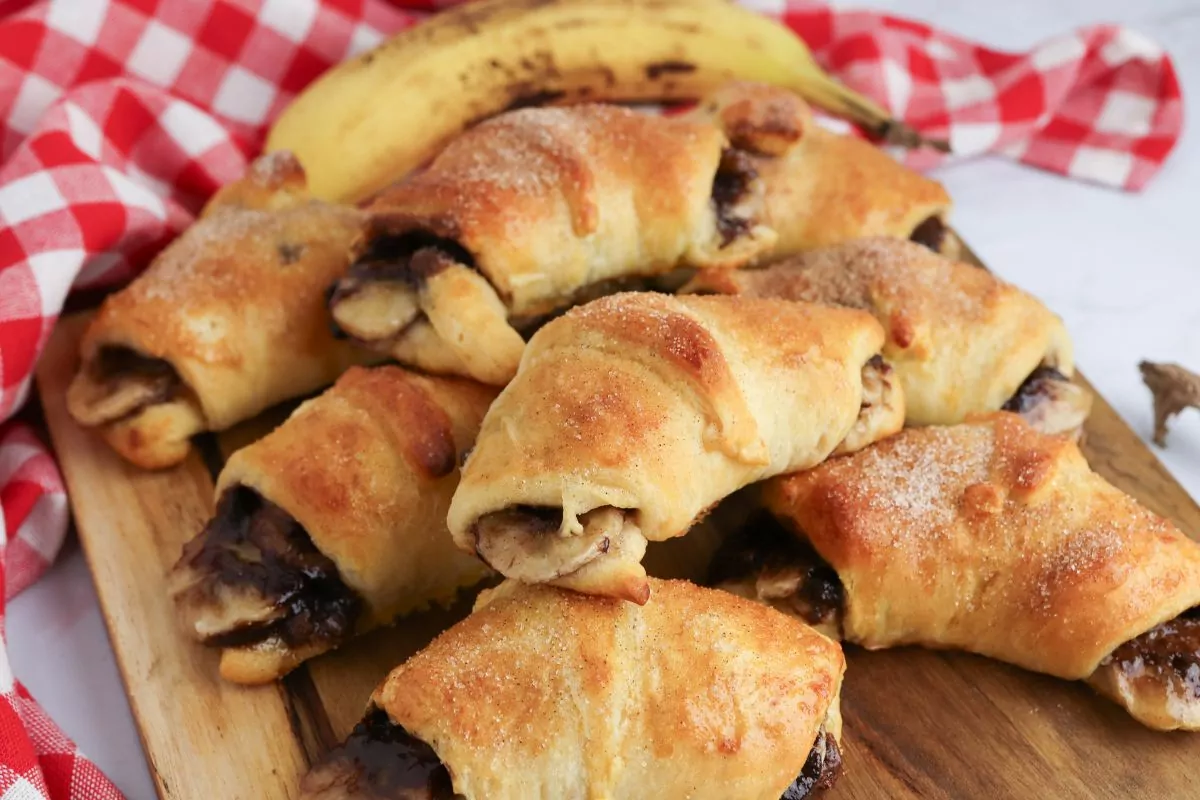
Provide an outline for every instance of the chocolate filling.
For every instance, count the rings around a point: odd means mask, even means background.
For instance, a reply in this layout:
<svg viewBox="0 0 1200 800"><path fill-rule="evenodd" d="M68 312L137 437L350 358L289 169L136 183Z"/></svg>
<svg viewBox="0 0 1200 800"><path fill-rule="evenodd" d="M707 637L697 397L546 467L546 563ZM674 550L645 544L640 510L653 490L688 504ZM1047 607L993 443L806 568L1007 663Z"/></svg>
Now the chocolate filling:
<svg viewBox="0 0 1200 800"><path fill-rule="evenodd" d="M836 571L806 542L789 531L769 513L760 512L725 541L713 560L708 581L710 585L755 578L765 578L786 573L799 577L795 591L785 599L789 610L812 626L835 622L840 618L844 602L844 590Z"/></svg>
<svg viewBox="0 0 1200 800"><path fill-rule="evenodd" d="M265 622L247 622L208 637L206 644L223 647L242 647L277 638L290 648L316 643L339 644L351 636L363 605L360 597L343 582L334 563L315 547L305 529L286 512L247 487L238 486L223 492L215 515L204 531L185 546L180 564L207 578L191 591L201 592L198 601L216 602L213 594L218 587L247 588L284 613Z"/></svg>
<svg viewBox="0 0 1200 800"><path fill-rule="evenodd" d="M1069 382L1069 379L1055 368L1043 366L1036 369L1030 374L1013 395L1002 407L1003 410L1022 414L1029 412L1033 406L1046 399L1051 395L1051 383L1056 382Z"/></svg>
<svg viewBox="0 0 1200 800"><path fill-rule="evenodd" d="M722 152L718 169L713 181L712 198L716 214L717 229L722 239L722 246L727 245L735 239L748 233L753 226L753 221L735 214L734 208L748 193L753 182L758 176L752 156L744 151L734 148L727 148Z"/></svg>
<svg viewBox="0 0 1200 800"><path fill-rule="evenodd" d="M455 798L449 773L431 747L392 722L385 711L373 706L341 745L335 748L305 777L301 788L308 800L333 800L337 798L369 798L373 800L451 800Z"/></svg>
<svg viewBox="0 0 1200 800"><path fill-rule="evenodd" d="M92 366L99 377L110 379L123 375L137 375L155 379L168 378L177 378L174 368L164 360L144 355L126 347L116 346L105 346L100 349Z"/></svg>
<svg viewBox="0 0 1200 800"><path fill-rule="evenodd" d="M836 739L822 727L799 776L783 793L780 800L800 800L819 795L828 789L833 787L840 776L842 765L840 750Z"/></svg>
<svg viewBox="0 0 1200 800"><path fill-rule="evenodd" d="M331 309L344 299L360 291L368 284L379 282L392 282L415 286L454 263L474 268L474 257L456 241L419 230L396 235L378 235L371 239L366 248L350 266L345 274L328 289L326 298L327 306ZM331 320L333 335L338 338L351 338L336 322Z"/></svg>
<svg viewBox="0 0 1200 800"><path fill-rule="evenodd" d="M117 422L134 417L149 406L167 402L176 396L182 384L174 367L165 360L144 355L126 347L118 346L103 346L97 353L89 368L94 381L103 386L103 391L111 397L120 393L121 384L133 381L137 383L140 389L136 402L126 408L121 408L118 416L106 421Z"/></svg>
<svg viewBox="0 0 1200 800"><path fill-rule="evenodd" d="M931 216L918 225L911 235L910 240L918 244L922 245L935 252L940 253L945 241L947 229L940 216Z"/></svg>
<svg viewBox="0 0 1200 800"><path fill-rule="evenodd" d="M1200 608L1193 608L1137 637L1121 645L1103 661L1104 665L1114 664L1130 678L1149 678L1162 683L1173 679L1183 686L1192 698L1200 699Z"/></svg>

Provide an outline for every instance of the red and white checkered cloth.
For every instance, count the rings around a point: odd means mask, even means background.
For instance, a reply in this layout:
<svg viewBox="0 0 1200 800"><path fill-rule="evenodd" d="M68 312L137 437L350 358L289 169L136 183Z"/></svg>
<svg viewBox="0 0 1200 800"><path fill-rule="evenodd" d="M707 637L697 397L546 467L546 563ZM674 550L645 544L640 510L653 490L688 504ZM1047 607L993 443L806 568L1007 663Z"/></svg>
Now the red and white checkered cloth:
<svg viewBox="0 0 1200 800"><path fill-rule="evenodd" d="M0 421L10 417L28 395L33 365L71 289L93 289L123 282L140 270L161 246L186 226L205 198L220 185L237 177L261 144L266 126L294 94L328 66L370 47L433 9L437 2L355 0L0 0ZM1170 60L1158 45L1131 31L1105 24L1058 37L1024 54L999 53L917 23L871 12L832 11L820 3L774 1L772 12L804 37L827 69L930 137L949 139L958 158L994 152L1066 175L1136 192L1160 168L1179 136L1182 116L1179 86ZM0 424L0 561L10 597L36 579L53 559L67 526L64 489L49 453L27 427ZM0 605L0 800L107 800L121 795L69 742L13 679L2 645L3 617ZM932 167L942 156L925 150L904 156L914 167Z"/></svg>

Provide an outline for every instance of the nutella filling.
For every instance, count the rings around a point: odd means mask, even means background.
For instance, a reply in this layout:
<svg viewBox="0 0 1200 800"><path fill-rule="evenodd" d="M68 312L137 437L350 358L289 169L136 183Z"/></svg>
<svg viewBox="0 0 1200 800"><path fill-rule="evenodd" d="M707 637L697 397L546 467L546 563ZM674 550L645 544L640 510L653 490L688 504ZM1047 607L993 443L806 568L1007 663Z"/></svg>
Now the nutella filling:
<svg viewBox="0 0 1200 800"><path fill-rule="evenodd" d="M841 774L842 762L840 750L835 737L829 734L822 726L799 776L784 792L780 800L801 800L821 795L824 791L833 787Z"/></svg>
<svg viewBox="0 0 1200 800"><path fill-rule="evenodd" d="M752 156L746 152L735 148L726 148L722 153L718 169L712 186L712 198L716 214L717 230L721 237L722 246L726 246L736 238L748 234L754 225L754 221L737 211L736 207L747 195L753 182L758 176Z"/></svg>
<svg viewBox="0 0 1200 800"><path fill-rule="evenodd" d="M335 646L351 636L362 609L362 599L343 582L333 561L317 550L306 531L288 513L247 487L237 486L222 493L216 514L203 531L186 545L175 571L182 584L173 592L190 626L206 644L222 647L246 647L273 639L291 648L317 644Z"/></svg>
<svg viewBox="0 0 1200 800"><path fill-rule="evenodd" d="M844 604L844 589L836 571L803 539L793 534L769 513L761 512L728 538L713 560L708 583L724 590L766 603L815 627L831 631L839 637Z"/></svg>
<svg viewBox="0 0 1200 800"><path fill-rule="evenodd" d="M1053 367L1043 366L1034 370L1001 409L1019 414L1033 427L1044 433L1051 434L1067 433L1078 436L1091 408L1092 396L1083 388L1071 383L1070 379Z"/></svg>
<svg viewBox="0 0 1200 800"><path fill-rule="evenodd" d="M368 343L397 337L421 317L414 289L430 277L454 264L474 267L474 258L455 241L420 231L412 231L399 235L383 235L375 237L339 280L329 290L327 304L331 312L334 335L340 338L353 338Z"/></svg>
<svg viewBox="0 0 1200 800"><path fill-rule="evenodd" d="M182 383L175 369L165 360L144 355L126 347L116 346L104 346L87 366L87 382L79 385L87 397L79 397L82 402L73 404L73 408L81 412L79 421L90 426L121 421L133 417L149 406L168 402L176 396L182 387Z"/></svg>
<svg viewBox="0 0 1200 800"><path fill-rule="evenodd" d="M937 253L941 253L946 240L947 228L944 222L940 216L931 216L918 225L910 236L910 240L927 248Z"/></svg>
<svg viewBox="0 0 1200 800"><path fill-rule="evenodd" d="M1200 700L1200 608L1193 608L1137 637L1121 645L1101 662L1101 668L1117 669L1131 683L1148 682L1171 687L1191 700Z"/></svg>
<svg viewBox="0 0 1200 800"><path fill-rule="evenodd" d="M308 800L341 800L346 797L367 800L452 800L456 798L449 773L431 747L392 722L385 711L373 705L344 742L333 750L305 776L301 786L302 796Z"/></svg>

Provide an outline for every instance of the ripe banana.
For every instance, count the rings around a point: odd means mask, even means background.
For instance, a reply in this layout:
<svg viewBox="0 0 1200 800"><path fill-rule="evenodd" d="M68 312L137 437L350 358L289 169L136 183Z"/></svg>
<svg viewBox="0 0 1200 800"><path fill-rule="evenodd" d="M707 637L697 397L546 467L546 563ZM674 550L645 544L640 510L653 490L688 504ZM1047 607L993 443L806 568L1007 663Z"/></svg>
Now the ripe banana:
<svg viewBox="0 0 1200 800"><path fill-rule="evenodd" d="M266 150L292 149L306 170L311 191L324 199L347 202L363 200L428 160L443 142L476 121L508 109L533 104L593 101L664 101L696 99L732 78L784 85L819 107L854 121L895 143L913 146L923 142L917 134L889 117L884 109L832 79L817 66L804 42L782 25L726 0L479 0L440 13L369 51L328 71L293 100L269 131Z"/></svg>

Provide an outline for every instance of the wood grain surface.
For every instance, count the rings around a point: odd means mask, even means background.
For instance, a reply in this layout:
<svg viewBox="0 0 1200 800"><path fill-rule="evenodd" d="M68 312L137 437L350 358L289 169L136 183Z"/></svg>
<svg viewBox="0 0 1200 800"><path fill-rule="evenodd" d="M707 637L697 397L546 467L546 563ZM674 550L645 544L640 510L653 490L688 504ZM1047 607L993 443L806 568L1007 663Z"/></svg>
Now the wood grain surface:
<svg viewBox="0 0 1200 800"><path fill-rule="evenodd" d="M302 666L277 686L244 690L218 680L216 654L186 640L178 631L163 579L185 541L197 532L211 509L213 472L231 450L256 438L284 417L276 410L219 437L208 437L178 468L151 474L126 465L98 438L78 428L66 413L62 397L77 365L77 342L86 319L76 316L60 322L40 363L38 382L48 426L63 469L80 538L96 582L100 602L160 796L180 800L293 798L304 768L354 726L374 685L394 666L468 611L467 601L450 611L418 615ZM848 645L849 666L843 695L845 771L828 800L875 800L879 798L1166 798L1198 796L1192 765L1200 762L1200 735L1151 733L1081 684L1061 681L965 654L904 649L872 653ZM1195 537L1200 530L1200 509L1102 399L1098 398L1086 431L1086 454L1099 472Z"/></svg>

